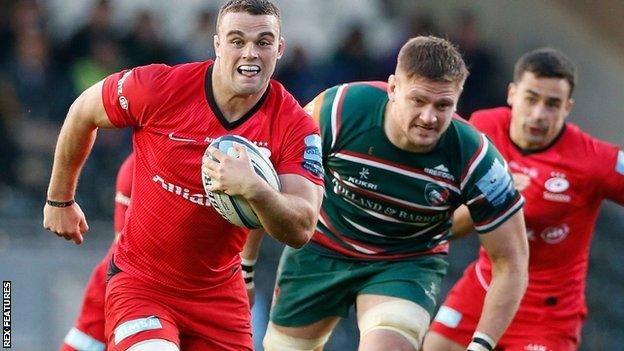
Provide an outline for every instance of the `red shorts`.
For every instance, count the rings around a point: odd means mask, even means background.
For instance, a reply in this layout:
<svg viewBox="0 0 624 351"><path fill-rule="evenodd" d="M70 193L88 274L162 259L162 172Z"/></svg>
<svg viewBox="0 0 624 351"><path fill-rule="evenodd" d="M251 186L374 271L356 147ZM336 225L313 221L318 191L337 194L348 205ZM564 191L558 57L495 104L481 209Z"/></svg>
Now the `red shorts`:
<svg viewBox="0 0 624 351"><path fill-rule="evenodd" d="M182 294L164 291L123 272L116 273L108 283L106 294L106 330L109 351L122 351L139 342L150 339L164 339L175 343L183 351L212 351L229 350L234 351L247 350L251 351L253 346L250 321L250 310L245 285L240 272L236 271L228 281L216 287L194 294Z"/></svg>
<svg viewBox="0 0 624 351"><path fill-rule="evenodd" d="M106 277L109 261L112 254L112 249L110 249L106 256L93 270L86 288L82 304L81 310L75 325L66 336L60 350L63 351L71 351L87 349L100 350L104 347L106 338L104 332L104 306L106 286Z"/></svg>
<svg viewBox="0 0 624 351"><path fill-rule="evenodd" d="M582 317L570 319L545 318L543 314L528 313L522 310L523 301L519 310L497 345L496 350L513 351L570 351L577 350L580 342L580 333L583 321ZM470 342L479 320L486 293L483 278L478 279L476 262L468 266L463 276L452 288L431 325L430 330L435 332L462 345L467 346Z"/></svg>

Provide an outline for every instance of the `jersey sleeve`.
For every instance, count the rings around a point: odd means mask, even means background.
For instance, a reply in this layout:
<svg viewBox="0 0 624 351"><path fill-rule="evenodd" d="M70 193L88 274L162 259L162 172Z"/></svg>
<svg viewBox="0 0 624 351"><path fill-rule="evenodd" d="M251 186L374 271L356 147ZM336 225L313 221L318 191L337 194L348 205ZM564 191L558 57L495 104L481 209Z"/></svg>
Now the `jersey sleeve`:
<svg viewBox="0 0 624 351"><path fill-rule="evenodd" d="M306 112L311 115L318 126L320 133L322 144L322 149L325 150L324 155L331 153L334 137L334 133L339 126L336 122L332 124L332 111L334 107L334 99L340 99L338 91L341 87L337 86L324 91L315 97L305 108Z"/></svg>
<svg viewBox="0 0 624 351"><path fill-rule="evenodd" d="M596 164L604 164L605 166L601 168L607 173L602 175L597 183L600 185L600 191L603 196L619 204L624 205L624 151L610 144L604 143L602 148L602 152L598 153L604 157L604 162L597 161ZM595 157L598 159L599 156Z"/></svg>
<svg viewBox="0 0 624 351"><path fill-rule="evenodd" d="M102 92L102 98L105 110L111 123L120 128L130 126L143 126L149 123L149 117L157 114L153 113L162 105L163 99L158 95L164 91L162 84L164 84L164 70L169 67L165 65L150 65L135 68L110 75L104 81Z"/></svg>
<svg viewBox="0 0 624 351"><path fill-rule="evenodd" d="M505 161L498 151L484 134L480 134L480 145L469 162L462 178L461 185L462 195L473 219L476 231L480 233L490 232L503 223L523 206L524 200L514 186L512 178L509 172Z"/></svg>
<svg viewBox="0 0 624 351"><path fill-rule="evenodd" d="M292 99L292 107L286 110L293 116L291 120L295 121L285 136L282 145L284 145L281 161L276 167L277 174L297 174L302 176L316 184L323 185L323 174L322 151L321 138L319 134L319 130L313 119Z"/></svg>
<svg viewBox="0 0 624 351"><path fill-rule="evenodd" d="M131 153L122 164L117 174L115 199L114 220L114 229L116 233L120 233L123 228L125 221L125 213L130 203L134 166L134 153Z"/></svg>

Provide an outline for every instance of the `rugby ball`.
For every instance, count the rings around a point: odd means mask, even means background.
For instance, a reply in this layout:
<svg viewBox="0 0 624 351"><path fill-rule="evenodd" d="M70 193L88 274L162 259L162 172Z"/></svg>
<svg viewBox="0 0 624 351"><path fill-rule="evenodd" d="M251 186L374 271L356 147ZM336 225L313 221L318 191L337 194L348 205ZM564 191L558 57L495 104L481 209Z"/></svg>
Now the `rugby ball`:
<svg viewBox="0 0 624 351"><path fill-rule="evenodd" d="M202 171L202 183L212 207L226 220L235 225L251 229L261 228L260 221L250 205L242 196L231 196L223 192L208 190L211 183L210 177ZM280 191L281 185L277 174L268 156L263 153L260 148L246 138L235 135L225 135L214 140L210 145L224 154L236 157L237 154L233 146L237 143L245 146L255 172L275 189ZM204 154L215 161L217 161L207 149Z"/></svg>

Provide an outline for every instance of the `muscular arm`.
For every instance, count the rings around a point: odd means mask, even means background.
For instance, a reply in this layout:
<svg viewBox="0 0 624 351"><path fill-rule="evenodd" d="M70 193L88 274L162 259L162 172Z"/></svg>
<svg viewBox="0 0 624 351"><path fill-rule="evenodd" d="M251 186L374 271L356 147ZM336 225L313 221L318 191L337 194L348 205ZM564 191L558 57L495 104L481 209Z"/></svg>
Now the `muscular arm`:
<svg viewBox="0 0 624 351"><path fill-rule="evenodd" d="M513 318L516 312L528 284L528 247L522 210L519 210L503 224L491 232L479 235L481 242L492 262L492 279L487 293L479 322L476 330L489 335L493 340L498 341Z"/></svg>
<svg viewBox="0 0 624 351"><path fill-rule="evenodd" d="M274 189L265 181L255 173L245 147L234 143L234 148L238 156L234 157L225 155L211 146L208 150L217 161L204 156L203 161L203 170L211 179L211 191L222 191L230 195L240 195L247 199L263 225L264 230L277 240L292 247L299 248L306 244L312 236L316 223L323 195L323 187L313 183L302 176L294 174L284 174L279 176L281 184L281 192Z"/></svg>
<svg viewBox="0 0 624 351"><path fill-rule="evenodd" d="M54 201L68 201L74 198L79 174L92 147L95 140L97 128L102 127L108 128L113 127L106 114L101 97L103 82L99 82L86 90L76 99L70 108L60 133L56 147L51 177L47 193L47 198ZM88 230L86 220L80 208L77 204L64 208L52 207L46 204L44 208L44 218L43 227L68 240L73 240L79 245L83 240L82 234Z"/></svg>
<svg viewBox="0 0 624 351"><path fill-rule="evenodd" d="M277 192L265 183L261 190L247 198L260 220L266 232L277 240L287 245L298 248L306 244L312 236L318 217L323 195L323 188L298 175L293 174L279 175L283 191Z"/></svg>

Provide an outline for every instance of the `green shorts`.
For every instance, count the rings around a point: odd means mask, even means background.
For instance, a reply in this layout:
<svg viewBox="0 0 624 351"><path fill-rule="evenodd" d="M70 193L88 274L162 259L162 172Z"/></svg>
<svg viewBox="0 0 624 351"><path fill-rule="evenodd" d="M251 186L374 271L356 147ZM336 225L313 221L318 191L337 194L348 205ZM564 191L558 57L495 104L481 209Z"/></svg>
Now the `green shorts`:
<svg viewBox="0 0 624 351"><path fill-rule="evenodd" d="M306 248L296 250L286 246L282 254L277 274L276 289L269 319L277 325L289 327L305 326L331 316L346 317L350 306L355 303L357 295L368 294L396 297L414 302L426 309L432 317L436 305L442 279L446 273L448 264L442 255L430 255L398 261L363 261L330 257Z"/></svg>

